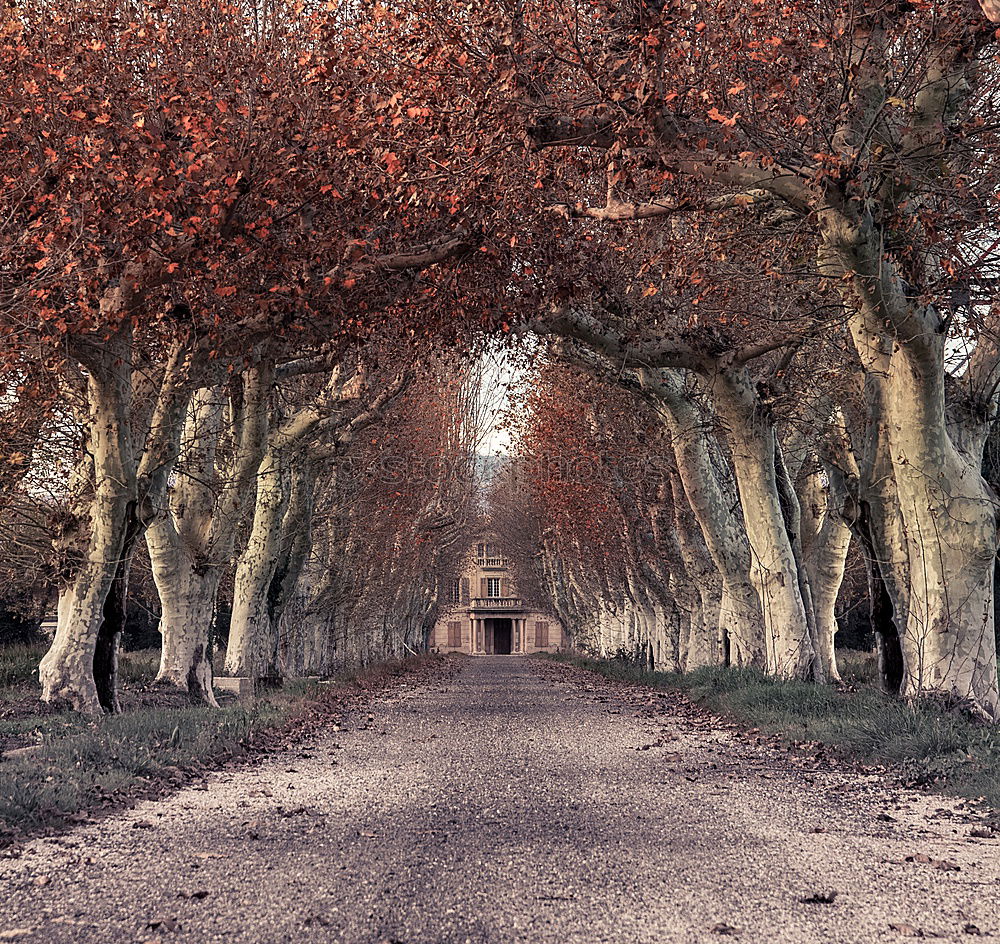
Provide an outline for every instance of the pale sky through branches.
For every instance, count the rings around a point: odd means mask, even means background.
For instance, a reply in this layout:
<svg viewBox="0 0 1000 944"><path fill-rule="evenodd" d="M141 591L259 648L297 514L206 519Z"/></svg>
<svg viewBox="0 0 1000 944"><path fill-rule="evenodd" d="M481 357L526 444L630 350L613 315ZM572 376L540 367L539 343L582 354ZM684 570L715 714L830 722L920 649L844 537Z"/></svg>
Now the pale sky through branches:
<svg viewBox="0 0 1000 944"><path fill-rule="evenodd" d="M508 350L496 348L484 352L480 359L478 404L480 421L479 451L481 455L494 456L509 452L514 443L509 426L504 422L511 406L512 394L520 389L528 380L529 366L521 356Z"/></svg>

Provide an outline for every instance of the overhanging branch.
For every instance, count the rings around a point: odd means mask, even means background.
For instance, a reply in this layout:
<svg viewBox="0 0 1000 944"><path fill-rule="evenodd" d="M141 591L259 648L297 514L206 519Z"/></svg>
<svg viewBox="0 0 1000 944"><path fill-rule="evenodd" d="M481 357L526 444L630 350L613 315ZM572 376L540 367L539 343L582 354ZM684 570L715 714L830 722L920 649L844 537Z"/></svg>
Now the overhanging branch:
<svg viewBox="0 0 1000 944"><path fill-rule="evenodd" d="M672 215L681 212L718 211L772 201L774 195L763 188L737 193L721 195L702 202L678 201L668 197L645 203L610 202L604 207L595 207L582 204L551 204L547 209L567 219L584 218L602 221L637 221Z"/></svg>

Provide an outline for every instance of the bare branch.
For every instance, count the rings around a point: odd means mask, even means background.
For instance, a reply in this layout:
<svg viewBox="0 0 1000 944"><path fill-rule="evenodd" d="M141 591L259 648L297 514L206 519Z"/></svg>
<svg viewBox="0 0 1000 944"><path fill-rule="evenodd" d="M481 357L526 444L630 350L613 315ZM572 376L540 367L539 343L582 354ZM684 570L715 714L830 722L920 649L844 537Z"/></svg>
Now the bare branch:
<svg viewBox="0 0 1000 944"><path fill-rule="evenodd" d="M700 203L673 200L669 197L647 203L638 204L609 201L605 207L592 207L579 203L575 205L561 204L550 205L547 209L567 219L584 218L606 221L631 221L651 219L681 212L693 212L716 211L772 201L774 195L765 189L757 189L744 192L722 195Z"/></svg>

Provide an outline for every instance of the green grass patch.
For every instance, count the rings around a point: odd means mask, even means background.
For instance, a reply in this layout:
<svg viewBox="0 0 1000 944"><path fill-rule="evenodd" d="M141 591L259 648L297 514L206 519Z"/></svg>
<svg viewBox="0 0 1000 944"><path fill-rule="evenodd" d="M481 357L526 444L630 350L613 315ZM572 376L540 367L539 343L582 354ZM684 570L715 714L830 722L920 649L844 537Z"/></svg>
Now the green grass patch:
<svg viewBox="0 0 1000 944"><path fill-rule="evenodd" d="M0 700L11 700L39 687L38 676L38 666L48 647L41 643L0 646ZM119 656L119 677L122 684L151 682L158 670L159 650L148 649L128 652L122 651Z"/></svg>
<svg viewBox="0 0 1000 944"><path fill-rule="evenodd" d="M45 647L37 644L18 644L0 648L0 693L8 693L10 689L18 690L37 685L37 671L39 662L45 651Z"/></svg>
<svg viewBox="0 0 1000 944"><path fill-rule="evenodd" d="M621 681L682 692L696 703L748 726L795 741L819 741L858 759L887 765L899 771L903 782L978 801L1000 812L1000 726L985 725L932 704L911 703L882 694L875 686L873 658L849 654L841 664L846 688L774 679L756 670L721 667L702 668L687 674L645 671L630 662L569 653L552 657Z"/></svg>

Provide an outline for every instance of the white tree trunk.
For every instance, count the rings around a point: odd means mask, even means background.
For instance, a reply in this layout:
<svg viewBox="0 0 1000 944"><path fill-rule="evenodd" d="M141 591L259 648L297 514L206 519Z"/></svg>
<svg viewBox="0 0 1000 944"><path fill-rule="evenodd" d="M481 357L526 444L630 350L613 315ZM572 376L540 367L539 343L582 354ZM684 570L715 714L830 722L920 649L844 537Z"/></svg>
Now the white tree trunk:
<svg viewBox="0 0 1000 944"><path fill-rule="evenodd" d="M729 483L723 481L705 430L706 423L688 396L684 396L684 385L675 371L662 371L657 379L646 370L639 373L644 385L661 403L660 413L669 429L677 471L683 493L697 521L709 552L722 578L722 597L719 607L720 632L729 643L729 661L735 665L764 667L766 662L762 614L757 594L749 578L750 568L749 545L744 524L735 510L735 495Z"/></svg>
<svg viewBox="0 0 1000 944"><path fill-rule="evenodd" d="M235 521L219 522L216 518L216 453L221 430L222 398L219 389L203 388L193 398L184 435L186 449L178 481L171 493L169 501L149 526L146 537L152 572L161 605L161 661L156 683L187 691L192 701L218 707L213 690L212 635L222 563L218 558L231 548ZM232 490L238 483L226 483Z"/></svg>
<svg viewBox="0 0 1000 944"><path fill-rule="evenodd" d="M334 540L328 529L320 529L317 538L318 543L302 562L301 575L292 589L289 601L282 614L280 631L287 645L295 647L300 671L306 675L329 675L339 657L337 633L338 606L336 596L337 577L336 560L330 560L336 549Z"/></svg>
<svg viewBox="0 0 1000 944"><path fill-rule="evenodd" d="M268 400L273 379L273 365L265 361L250 367L230 385L200 388L191 400L183 433L184 451L176 484L170 491L169 501L147 531L147 544L162 611L160 629L162 637L161 666L157 681L187 691L193 700L216 706L212 683L212 636L221 573L231 560L241 509L254 493L254 483L265 447L268 427ZM219 450L220 440L229 448Z"/></svg>
<svg viewBox="0 0 1000 944"><path fill-rule="evenodd" d="M681 664L684 671L721 664L723 660L723 642L720 630L720 605L723 593L723 583L705 544L701 532L691 518L690 512L684 507L683 491L676 481L674 491L675 533L689 588L689 607L690 619L686 628L686 638L682 639Z"/></svg>
<svg viewBox="0 0 1000 944"><path fill-rule="evenodd" d="M782 511L777 482L774 429L766 419L747 370L721 371L715 376L711 387L717 410L727 426L744 521L751 551L750 577L756 589L764 625L768 672L779 677L808 679L813 677L815 656L808 620L800 588L798 568Z"/></svg>
<svg viewBox="0 0 1000 944"><path fill-rule="evenodd" d="M684 671L689 672L699 668L722 664L722 642L719 631L720 622L719 615L720 594L717 585L710 587L700 586L698 590L700 598L691 627L687 650L682 663Z"/></svg>
<svg viewBox="0 0 1000 944"><path fill-rule="evenodd" d="M282 523L288 500L288 473L282 466L280 450L269 448L261 464L258 479L256 503L249 541L238 561L235 578L232 614L225 666L228 675L257 678L272 670L270 654L276 628L272 624L268 598L268 592L278 564Z"/></svg>
<svg viewBox="0 0 1000 944"><path fill-rule="evenodd" d="M995 559L998 545L997 499L981 476L981 457L969 457L955 448L943 425L943 405L938 404L935 390L925 383L918 366L897 355L892 363L887 407L899 504L906 532L911 590L906 631L902 638L905 672L903 691L904 695L932 695L959 702L993 720L1000 720L1000 690L998 686L993 600Z"/></svg>
<svg viewBox="0 0 1000 944"><path fill-rule="evenodd" d="M864 380L868 419L858 471L858 502L856 530L864 545L864 552L868 558L870 600L878 655L879 679L883 690L890 694L899 694L903 681L901 640L908 621L910 589L908 548L898 498L884 405L887 362L874 365Z"/></svg>
<svg viewBox="0 0 1000 944"><path fill-rule="evenodd" d="M905 285L867 208L846 205L834 194L835 199L818 209L825 249L819 259L833 275L840 275L846 300L852 307L851 334L863 365L882 377L879 423L884 421L906 548L908 571L908 611L900 642L904 662L903 695L936 698L961 705L989 720L1000 720L1000 708L993 606L994 564L998 546L997 498L981 476L982 448L996 409L997 346L986 332L980 338L964 379L973 406L955 420L950 432L946 406L945 367L948 320Z"/></svg>
<svg viewBox="0 0 1000 944"><path fill-rule="evenodd" d="M186 691L193 701L218 708L213 689L213 671L211 659L212 633L218 588L221 573L218 567L204 566L193 560L179 541L172 541L164 532L172 525L162 520L152 524L147 534L154 579L161 604L160 632L162 637L161 658L156 682Z"/></svg>
<svg viewBox="0 0 1000 944"><path fill-rule="evenodd" d="M816 635L816 648L825 679L837 682L841 680L836 659L834 640L837 630L836 605L844 575L851 534L850 530L831 504L827 490L823 485L818 471L811 471L800 482L800 500L802 511L802 552L812 594Z"/></svg>
<svg viewBox="0 0 1000 944"><path fill-rule="evenodd" d="M113 520L98 520L93 530L91 558L78 570L72 582L59 591L57 613L57 627L52 644L40 663L39 672L43 700L50 703L67 702L76 710L86 714L97 715L102 713L94 677L94 657L98 635L103 619L104 604L116 573L118 556L124 543L124 526L117 527Z"/></svg>
<svg viewBox="0 0 1000 944"><path fill-rule="evenodd" d="M81 546L84 556L81 561L67 561L72 575L59 591L57 628L51 647L40 662L39 674L44 702L67 701L77 710L91 715L102 712L94 677L94 655L104 615L104 606L122 558L126 538L128 506L134 495L135 477L128 427L128 409L131 383L127 363L115 364L111 355L108 370L93 369L88 380L89 415L87 432L92 461L93 493L85 514L77 514L75 528L87 530L86 535L71 535L68 548L71 555Z"/></svg>

